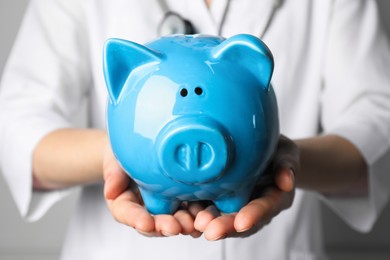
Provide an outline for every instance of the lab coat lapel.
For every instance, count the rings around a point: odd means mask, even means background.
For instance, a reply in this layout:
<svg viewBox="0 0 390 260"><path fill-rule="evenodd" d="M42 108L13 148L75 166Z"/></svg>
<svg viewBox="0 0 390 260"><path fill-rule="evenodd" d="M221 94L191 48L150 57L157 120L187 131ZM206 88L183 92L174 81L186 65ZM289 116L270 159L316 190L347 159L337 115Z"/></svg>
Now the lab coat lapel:
<svg viewBox="0 0 390 260"><path fill-rule="evenodd" d="M229 37L236 34L245 33L251 34L258 37L262 35L270 17L271 12L274 1L268 0L258 1L260 0L231 0L229 8L224 25L222 31L222 36ZM227 1L225 0L216 0L216 2L221 1Z"/></svg>
<svg viewBox="0 0 390 260"><path fill-rule="evenodd" d="M215 25L217 28L217 32L218 34L221 27L223 30L224 23L223 19L224 21L225 12L228 12L227 8L229 8L229 0L213 0L211 3L211 5L208 11L209 11L210 15L213 20Z"/></svg>

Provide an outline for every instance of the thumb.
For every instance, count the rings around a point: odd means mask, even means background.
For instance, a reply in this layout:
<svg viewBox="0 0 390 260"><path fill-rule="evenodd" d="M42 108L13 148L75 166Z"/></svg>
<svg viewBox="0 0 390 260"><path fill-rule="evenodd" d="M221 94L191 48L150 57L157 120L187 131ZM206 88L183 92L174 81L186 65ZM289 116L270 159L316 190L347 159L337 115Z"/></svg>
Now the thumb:
<svg viewBox="0 0 390 260"><path fill-rule="evenodd" d="M131 181L130 177L126 174L117 161L113 153L112 152L111 148L107 148L104 155L103 166L103 175L105 183L104 186L104 195L106 199L111 200L115 199L126 190L129 185Z"/></svg>
<svg viewBox="0 0 390 260"><path fill-rule="evenodd" d="M295 176L294 171L290 168L280 168L276 174L275 179L276 186L281 190L285 192L289 192L293 190L295 185Z"/></svg>

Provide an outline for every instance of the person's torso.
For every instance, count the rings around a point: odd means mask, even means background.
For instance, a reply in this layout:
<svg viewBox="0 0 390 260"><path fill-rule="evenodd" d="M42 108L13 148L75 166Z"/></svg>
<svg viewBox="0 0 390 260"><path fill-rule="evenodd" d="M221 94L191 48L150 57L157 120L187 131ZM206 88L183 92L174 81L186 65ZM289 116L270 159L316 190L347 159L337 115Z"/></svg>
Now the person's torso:
<svg viewBox="0 0 390 260"><path fill-rule="evenodd" d="M317 199L314 194L298 191L292 208L283 212L257 234L245 239L234 238L216 242L209 242L202 238L194 239L190 237L158 238L146 238L130 228L115 222L106 207L103 197L102 186L92 186L84 189L67 237L63 252L63 259L156 259L214 259L318 259L322 257L320 218ZM281 132L292 138L296 138L316 134L319 130L319 99L321 88L321 64L326 35L329 6L329 1L306 1L284 1L281 7L274 14L263 39L273 53L275 61L275 69L272 81L277 96L281 123ZM102 56L104 41L109 38L120 38L141 43L146 43L158 37L158 28L165 14L159 2L154 0L138 1L121 0L115 1L96 1L88 0L82 2L87 35L94 87L91 89L90 120L92 127L104 128L107 96L102 69ZM270 1L247 0L243 1L232 0L222 26L222 36L227 37L241 33L248 33L257 36L263 34L268 22ZM214 0L209 13L203 1L178 1L170 0L166 2L169 9L190 20L199 33L214 34L218 32L227 0Z"/></svg>

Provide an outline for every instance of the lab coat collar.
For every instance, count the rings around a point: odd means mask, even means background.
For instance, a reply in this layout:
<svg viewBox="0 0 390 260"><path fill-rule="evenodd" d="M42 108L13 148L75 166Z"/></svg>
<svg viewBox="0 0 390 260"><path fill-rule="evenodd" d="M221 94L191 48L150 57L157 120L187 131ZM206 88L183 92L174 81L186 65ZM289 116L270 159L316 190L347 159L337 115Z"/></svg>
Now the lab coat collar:
<svg viewBox="0 0 390 260"><path fill-rule="evenodd" d="M271 18L272 20L272 24L276 17L276 14L271 17L272 13L274 4L275 4L273 0L258 1L256 0L239 0L241 1L230 0L231 1L224 25L222 29L222 36L227 37L232 36L236 34L245 33L251 34L259 37L264 34L264 30L268 23ZM222 1L227 2L228 0L216 0L216 6L218 1ZM277 8L275 14L278 11Z"/></svg>
<svg viewBox="0 0 390 260"><path fill-rule="evenodd" d="M274 1L270 0L264 1L242 0L238 1L232 0L213 0L209 10L203 0L182 0L184 1L167 0L167 5L171 11L177 12L194 25L198 33L214 35L218 35L219 28L221 25L226 8L228 8L225 20L222 26L222 36L229 37L236 34L245 33L251 34L260 37L270 18Z"/></svg>

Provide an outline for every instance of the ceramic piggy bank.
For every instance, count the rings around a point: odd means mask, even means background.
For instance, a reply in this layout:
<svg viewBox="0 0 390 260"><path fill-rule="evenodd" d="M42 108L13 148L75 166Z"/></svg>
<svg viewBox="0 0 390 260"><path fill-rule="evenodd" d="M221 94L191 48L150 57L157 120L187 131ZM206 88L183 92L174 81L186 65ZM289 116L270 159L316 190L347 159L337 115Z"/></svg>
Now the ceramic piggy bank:
<svg viewBox="0 0 390 260"><path fill-rule="evenodd" d="M146 207L151 214L166 214L173 213L183 201L208 200L213 201L220 211L228 213L235 212L247 203L255 185L270 159L275 149L279 135L279 130L276 98L270 83L273 70L273 57L264 43L255 37L243 34L234 36L228 39L202 35L175 35L163 37L143 45L119 39L109 39L106 43L104 51L104 73L109 96L107 111L107 121L109 137L114 154L122 167L138 185Z"/></svg>

